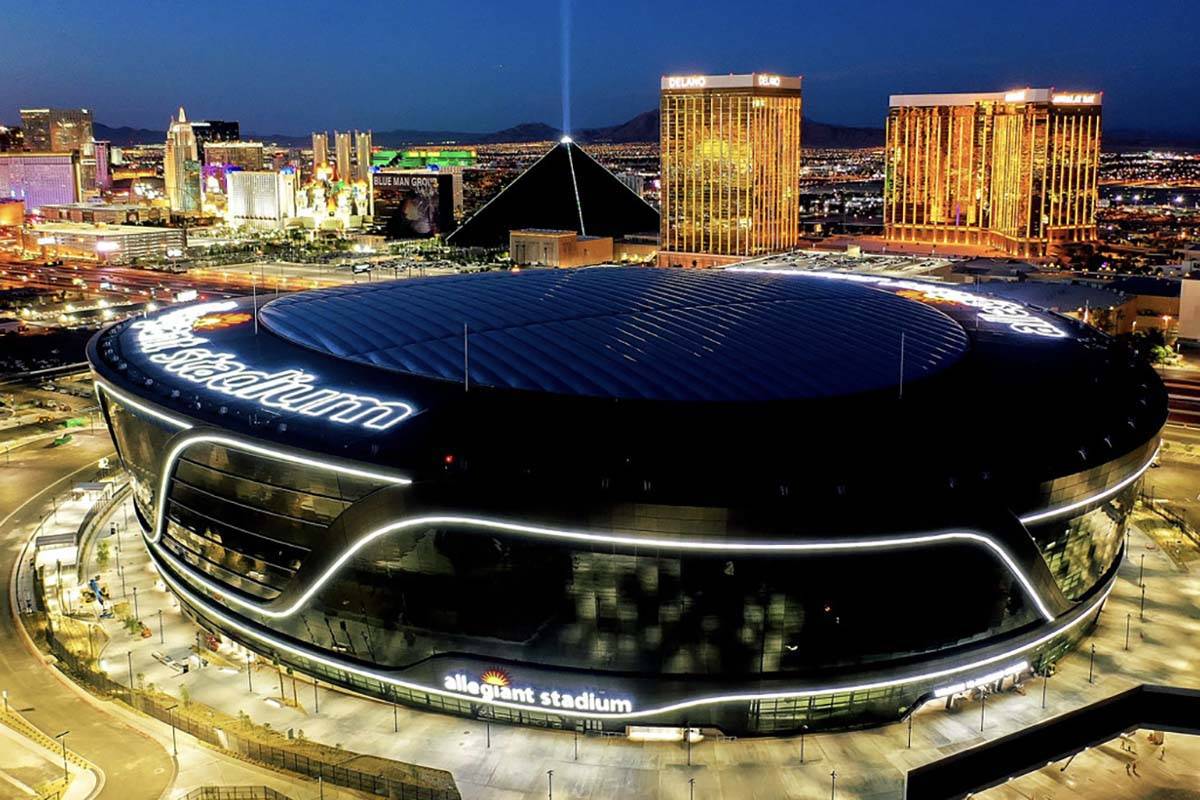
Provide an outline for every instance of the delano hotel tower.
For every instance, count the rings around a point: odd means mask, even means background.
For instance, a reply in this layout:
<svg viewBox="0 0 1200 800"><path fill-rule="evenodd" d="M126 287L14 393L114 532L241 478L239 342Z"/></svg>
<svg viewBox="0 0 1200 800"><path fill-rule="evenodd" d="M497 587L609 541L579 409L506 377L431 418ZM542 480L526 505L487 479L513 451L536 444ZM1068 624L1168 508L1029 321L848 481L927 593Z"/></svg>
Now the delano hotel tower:
<svg viewBox="0 0 1200 800"><path fill-rule="evenodd" d="M707 267L794 248L798 238L801 143L801 78L762 73L753 74L666 76L661 80L661 265Z"/></svg>
<svg viewBox="0 0 1200 800"><path fill-rule="evenodd" d="M1097 176L1100 150L1101 94L1026 88L1008 92L944 94L892 95L887 123L884 222L888 242L986 246L1020 257L1039 257L1066 243L1095 241L1096 233Z"/></svg>

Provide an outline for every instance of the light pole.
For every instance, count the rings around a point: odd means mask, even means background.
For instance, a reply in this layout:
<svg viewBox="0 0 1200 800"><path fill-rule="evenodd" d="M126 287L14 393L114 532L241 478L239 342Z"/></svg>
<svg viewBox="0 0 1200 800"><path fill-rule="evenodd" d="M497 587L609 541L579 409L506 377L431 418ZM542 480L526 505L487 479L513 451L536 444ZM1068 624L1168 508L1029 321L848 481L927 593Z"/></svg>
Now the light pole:
<svg viewBox="0 0 1200 800"><path fill-rule="evenodd" d="M907 749L911 749L912 743L913 722L913 718L915 714L915 710L910 712L907 723Z"/></svg>
<svg viewBox="0 0 1200 800"><path fill-rule="evenodd" d="M57 734L54 738L59 740L62 748L63 770L64 776L64 780L69 782L69 778L67 754L67 750L65 744L65 737L71 732L68 730Z"/></svg>
<svg viewBox="0 0 1200 800"><path fill-rule="evenodd" d="M133 703L134 677L132 662L132 651L127 651L127 658L129 675L130 699L131 706Z"/></svg>
<svg viewBox="0 0 1200 800"><path fill-rule="evenodd" d="M552 792L552 779L554 772L553 768L547 771L548 789L548 800L552 800L553 795Z"/></svg>
<svg viewBox="0 0 1200 800"><path fill-rule="evenodd" d="M253 691L252 681L251 658L252 658L250 654L247 654L246 659L246 667L248 682L248 691L252 693Z"/></svg>
<svg viewBox="0 0 1200 800"><path fill-rule="evenodd" d="M313 681L314 705L314 715L319 713L319 704L318 681L314 676Z"/></svg>
<svg viewBox="0 0 1200 800"><path fill-rule="evenodd" d="M140 615L138 607L137 591L137 587L135 586L132 591L133 598L134 614L135 619L140 622Z"/></svg>
<svg viewBox="0 0 1200 800"><path fill-rule="evenodd" d="M175 725L173 723L173 712L176 707L177 709L177 703L167 708L166 710L168 714L168 720L171 727L173 755L177 758L178 754Z"/></svg>
<svg viewBox="0 0 1200 800"><path fill-rule="evenodd" d="M161 608L157 611L160 629L160 644L164 644L165 640L163 624L163 612Z"/></svg>
<svg viewBox="0 0 1200 800"><path fill-rule="evenodd" d="M485 720L486 749L490 749L490 720Z"/></svg>
<svg viewBox="0 0 1200 800"><path fill-rule="evenodd" d="M980 730L982 732L984 731L986 706L987 692L986 690L982 690L981 695L981 707Z"/></svg>
<svg viewBox="0 0 1200 800"><path fill-rule="evenodd" d="M1144 567L1145 555L1144 553L1140 555L1139 577L1138 584L1144 587Z"/></svg>
<svg viewBox="0 0 1200 800"><path fill-rule="evenodd" d="M805 736L807 728L807 725L802 725L800 736L800 763L805 764Z"/></svg>
<svg viewBox="0 0 1200 800"><path fill-rule="evenodd" d="M1129 650L1130 631L1131 625L1131 613L1127 613L1127 619L1125 641L1124 648L1125 652Z"/></svg>
<svg viewBox="0 0 1200 800"><path fill-rule="evenodd" d="M835 769L831 773L831 794L830 796L831 800L835 800L836 794L836 782L837 774Z"/></svg>
<svg viewBox="0 0 1200 800"><path fill-rule="evenodd" d="M1088 680L1089 684L1094 683L1094 673L1095 651L1095 644L1092 642L1090 649L1089 677Z"/></svg>
<svg viewBox="0 0 1200 800"><path fill-rule="evenodd" d="M1043 686L1041 704L1042 709L1046 709L1047 689L1048 679L1050 675L1050 670L1048 664L1043 675Z"/></svg>
<svg viewBox="0 0 1200 800"><path fill-rule="evenodd" d="M694 800L694 787L695 779L690 777L688 782L689 786L689 800Z"/></svg>

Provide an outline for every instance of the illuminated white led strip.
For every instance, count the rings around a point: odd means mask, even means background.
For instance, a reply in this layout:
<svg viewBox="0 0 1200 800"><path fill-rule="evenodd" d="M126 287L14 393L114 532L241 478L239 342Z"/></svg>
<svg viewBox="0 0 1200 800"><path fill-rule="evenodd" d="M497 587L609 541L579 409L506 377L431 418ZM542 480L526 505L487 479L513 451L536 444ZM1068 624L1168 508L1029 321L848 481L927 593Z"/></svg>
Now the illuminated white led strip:
<svg viewBox="0 0 1200 800"><path fill-rule="evenodd" d="M983 668L995 663L1007 661L1035 649L1079 625L1090 617L1105 601L1115 586L1115 580L1103 591L1095 602L1068 622L1054 628L1034 641L1012 650L967 664L900 678L860 684L839 685L761 693L743 693L708 696L626 713L598 712L581 712L556 708L547 712L573 718L633 719L714 704L808 697L829 694L866 691L934 680ZM539 707L461 694L436 686L429 686L353 665L259 632L220 612L166 572L161 574L171 587L195 606L203 608L206 615L236 630L273 648L327 667L409 690L515 710L528 711Z"/></svg>
<svg viewBox="0 0 1200 800"><path fill-rule="evenodd" d="M557 529L476 517L453 515L430 515L408 518L386 524L360 537L349 547L286 608L275 610L228 592L228 588L211 582L157 544L156 549L173 567L210 591L221 594L226 601L274 619L286 618L296 613L348 562L361 550L377 539L395 532L416 527L451 525L472 527L551 540L582 542L632 547L707 552L765 553L772 554L806 552L830 553L863 550L881 550L958 541L981 545L993 551L1017 580L1045 619L1052 622L1054 616L1030 581L1003 546L987 535L973 531L947 531L865 540L829 541L713 541L682 539L668 539ZM165 495L171 465L169 460L162 473L163 478L156 510L156 524L149 541L156 544L161 537L165 523ZM173 458L190 444L190 437L172 451Z"/></svg>
<svg viewBox="0 0 1200 800"><path fill-rule="evenodd" d="M156 503L156 515L155 528L148 540L153 543L159 540L164 523L162 498L166 496L167 486L176 463L184 451L195 444L206 443L218 444L238 451L252 453L273 459L335 473L398 485L408 485L412 482L409 478L385 472L363 469L316 458L307 457L265 446L225 434L210 434L200 433L185 436L174 445L165 460L158 495L160 502ZM184 430L191 429L193 425L185 421L157 411L133 400L123 393L97 380L96 385L122 402L138 410L156 417Z"/></svg>
<svg viewBox="0 0 1200 800"><path fill-rule="evenodd" d="M1149 459L1132 474L1113 486L1099 493L1069 504L1044 510L1019 517L1022 523L1028 525L1065 515L1083 507L1105 500L1119 492L1140 478L1151 466L1157 459L1162 446L1160 442Z"/></svg>
<svg viewBox="0 0 1200 800"><path fill-rule="evenodd" d="M290 605L280 610L273 610L233 594L226 596L230 602L270 618L285 618L298 612L356 553L379 537L415 526L442 525L464 525L542 538L615 545L709 552L840 552L860 550L882 550L952 541L964 541L988 548L998 556L1046 620L1053 620L1054 616L1029 579L1002 545L986 534L974 531L945 531L867 540L813 542L675 540L556 529L482 518L453 515L434 515L400 520L375 529L357 540ZM314 468L399 485L410 485L412 480L400 476L351 467L319 459L305 457L263 446L227 435L199 434L185 437L174 444L162 466L154 528L146 538L157 546L166 524L166 494L176 463L186 449L195 444L210 443ZM1101 493L1069 505L1051 509L1021 518L1022 522L1038 521L1055 517L1114 494L1140 477L1157 456L1158 450L1137 472ZM192 428L191 424L138 402L105 383L103 389L130 406L183 429ZM162 556L181 572L213 592L224 593L225 589L213 583L166 551L156 547Z"/></svg>

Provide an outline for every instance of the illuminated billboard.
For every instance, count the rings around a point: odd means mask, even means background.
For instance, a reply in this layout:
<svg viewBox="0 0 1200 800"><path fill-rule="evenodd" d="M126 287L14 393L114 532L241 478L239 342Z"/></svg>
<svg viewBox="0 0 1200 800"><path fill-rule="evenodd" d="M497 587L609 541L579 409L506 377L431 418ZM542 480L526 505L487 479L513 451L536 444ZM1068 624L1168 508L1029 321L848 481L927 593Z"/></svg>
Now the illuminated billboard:
<svg viewBox="0 0 1200 800"><path fill-rule="evenodd" d="M381 172L372 175L375 203L375 221L382 226L385 236L390 239L426 238L449 233L455 226L453 210L454 199L451 175L422 172Z"/></svg>

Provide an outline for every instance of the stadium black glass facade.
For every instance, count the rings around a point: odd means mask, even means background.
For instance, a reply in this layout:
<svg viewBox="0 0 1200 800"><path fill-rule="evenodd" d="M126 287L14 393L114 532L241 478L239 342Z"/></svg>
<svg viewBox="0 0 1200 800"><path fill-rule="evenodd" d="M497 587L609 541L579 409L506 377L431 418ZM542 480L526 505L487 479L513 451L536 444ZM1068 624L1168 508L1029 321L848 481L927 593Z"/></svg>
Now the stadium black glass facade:
<svg viewBox="0 0 1200 800"><path fill-rule="evenodd" d="M920 702L981 681L1044 668L1088 630L1112 586L1138 479L1155 455L1166 411L1160 381L1098 334L1065 319L936 284L841 274L676 271L616 268L429 279L284 296L260 309L258 333L243 300L187 306L104 330L89 347L102 405L125 467L154 562L189 614L209 630L326 681L422 708L536 725L620 729L629 724L712 725L743 735L862 725L898 719Z"/></svg>

